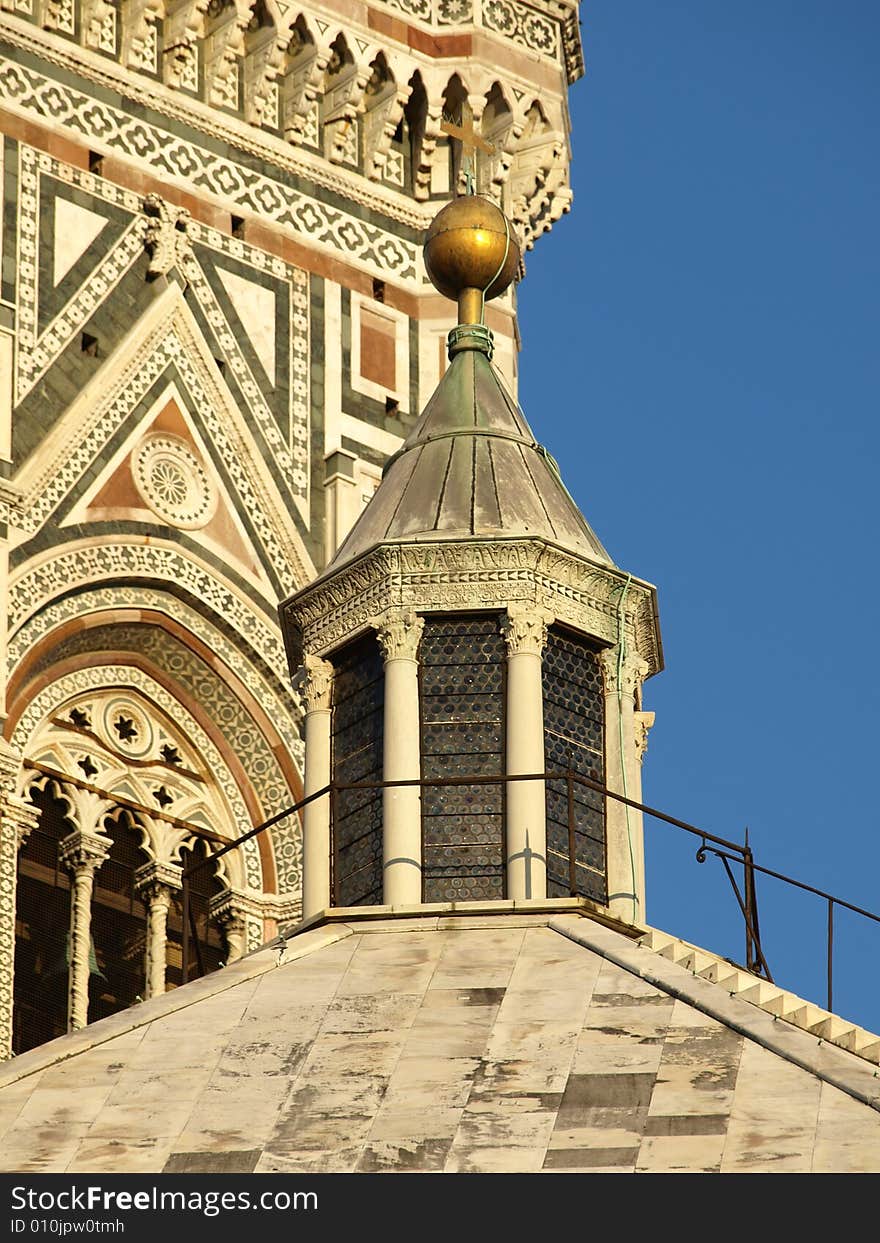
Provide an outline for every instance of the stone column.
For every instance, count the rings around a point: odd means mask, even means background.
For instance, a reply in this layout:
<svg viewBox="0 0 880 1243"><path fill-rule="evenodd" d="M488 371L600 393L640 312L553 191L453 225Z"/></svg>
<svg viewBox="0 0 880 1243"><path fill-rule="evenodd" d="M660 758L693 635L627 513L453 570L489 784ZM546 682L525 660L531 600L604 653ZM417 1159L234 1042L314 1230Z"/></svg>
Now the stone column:
<svg viewBox="0 0 880 1243"><path fill-rule="evenodd" d="M166 991L167 934L167 920L173 893L182 888L181 867L153 860L140 867L135 874L135 889L147 907L147 930L145 960L145 999L162 994Z"/></svg>
<svg viewBox="0 0 880 1243"><path fill-rule="evenodd" d="M509 606L502 628L508 649L506 712L507 775L545 771L543 722L542 653L547 635L547 616L529 606ZM508 782L506 793L506 821L507 897L515 899L542 899L546 897L546 801L544 780Z"/></svg>
<svg viewBox="0 0 880 1243"><path fill-rule="evenodd" d="M112 843L110 839L96 832L77 830L61 841L59 853L60 860L70 871L72 878L70 938L70 957L68 1003L68 1030L74 1031L88 1024L91 903L95 872L108 856Z"/></svg>
<svg viewBox="0 0 880 1243"><path fill-rule="evenodd" d="M12 1053L16 901L17 895L17 871L18 853L38 819L38 809L16 794L21 766L20 756L4 739L0 738L0 1060L7 1060Z"/></svg>
<svg viewBox="0 0 880 1243"><path fill-rule="evenodd" d="M264 905L261 895L228 887L211 899L208 916L222 926L227 950L226 961L231 962L242 957L263 943Z"/></svg>
<svg viewBox="0 0 880 1243"><path fill-rule="evenodd" d="M637 744L635 702L648 666L640 657L633 655L619 662L619 649L614 647L600 653L605 687L606 784L610 790L641 803L641 758ZM644 849L642 813L608 796L606 800L606 820L608 905L614 915L627 922L638 924L645 921Z"/></svg>
<svg viewBox="0 0 880 1243"><path fill-rule="evenodd" d="M376 631L384 658L383 780L418 780L421 774L418 670L417 651L425 621L410 610L387 615ZM422 900L422 853L421 790L417 785L383 789L383 900L388 905L419 904Z"/></svg>
<svg viewBox="0 0 880 1243"><path fill-rule="evenodd" d="M333 670L332 664L308 653L303 660L304 673L299 686L305 706L305 758L304 791L305 797L329 785L331 773L331 701ZM303 810L303 891L302 912L303 920L312 917L331 905L330 880L330 799L326 796L309 803Z"/></svg>

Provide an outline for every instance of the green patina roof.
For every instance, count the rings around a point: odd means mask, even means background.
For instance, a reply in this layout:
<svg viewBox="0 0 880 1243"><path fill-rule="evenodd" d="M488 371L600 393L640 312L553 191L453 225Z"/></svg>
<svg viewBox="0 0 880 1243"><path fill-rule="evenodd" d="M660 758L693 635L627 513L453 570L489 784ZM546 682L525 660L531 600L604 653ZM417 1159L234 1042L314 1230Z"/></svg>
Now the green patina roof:
<svg viewBox="0 0 880 1243"><path fill-rule="evenodd" d="M540 537L593 560L614 564L562 483L555 462L537 442L522 412L485 353L486 330L456 329L451 364L401 449L387 462L382 482L327 569L335 569L380 543L473 537Z"/></svg>

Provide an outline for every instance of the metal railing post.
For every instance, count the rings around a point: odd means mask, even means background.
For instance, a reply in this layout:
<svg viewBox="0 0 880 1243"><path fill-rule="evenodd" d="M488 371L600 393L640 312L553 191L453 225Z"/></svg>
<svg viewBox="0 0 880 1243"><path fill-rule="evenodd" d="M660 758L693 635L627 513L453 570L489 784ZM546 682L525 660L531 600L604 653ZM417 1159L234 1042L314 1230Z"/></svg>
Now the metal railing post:
<svg viewBox="0 0 880 1243"><path fill-rule="evenodd" d="M569 752L569 760L567 772L567 803L568 825L569 875L570 896L577 897L576 848L573 772L571 752Z"/></svg>
<svg viewBox="0 0 880 1243"><path fill-rule="evenodd" d="M182 929L181 934L182 938L181 955L181 984L187 984L189 977L189 883L186 868L182 874L182 888L181 892L182 910Z"/></svg>
<svg viewBox="0 0 880 1243"><path fill-rule="evenodd" d="M829 896L828 902L827 947L827 1009L832 1012L833 959L833 913L834 899Z"/></svg>

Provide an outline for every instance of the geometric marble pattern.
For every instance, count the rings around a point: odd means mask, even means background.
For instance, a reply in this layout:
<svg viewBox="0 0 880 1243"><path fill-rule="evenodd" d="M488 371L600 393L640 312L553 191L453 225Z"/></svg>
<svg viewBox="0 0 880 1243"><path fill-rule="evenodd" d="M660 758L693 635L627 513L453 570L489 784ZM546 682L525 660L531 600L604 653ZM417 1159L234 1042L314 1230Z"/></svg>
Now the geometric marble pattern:
<svg viewBox="0 0 880 1243"><path fill-rule="evenodd" d="M207 977L19 1057L0 1073L0 1134L6 1171L83 1172L318 1172L435 1171L458 1172L863 1172L880 1170L880 1095L871 1066L843 1050L831 1049L710 983L694 998L674 966L620 934L574 914L518 914L511 911L330 924L288 939L282 956L272 947ZM619 962L639 953L656 974L667 970L670 984L651 982Z"/></svg>
<svg viewBox="0 0 880 1243"><path fill-rule="evenodd" d="M237 163L228 153L218 154L100 100L91 99L70 87L11 61L0 65L0 97L16 111L80 134L87 131L101 138L111 135L114 149L167 177L187 179L208 194L218 195L230 203L283 226L333 251L352 255L377 275L392 274L399 280L416 281L417 246L380 227L371 226L344 210L332 209L318 199L276 179Z"/></svg>

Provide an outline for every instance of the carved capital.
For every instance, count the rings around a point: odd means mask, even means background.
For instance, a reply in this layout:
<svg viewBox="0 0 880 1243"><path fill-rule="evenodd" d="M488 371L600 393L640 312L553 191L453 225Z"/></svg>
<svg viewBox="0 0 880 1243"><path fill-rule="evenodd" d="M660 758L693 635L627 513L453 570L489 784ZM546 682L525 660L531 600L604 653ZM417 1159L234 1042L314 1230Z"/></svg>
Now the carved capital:
<svg viewBox="0 0 880 1243"><path fill-rule="evenodd" d="M628 655L621 663L619 659L619 649L615 647L602 650L598 655L603 671L606 695L620 693L625 696L633 696L640 694L642 682L649 672L649 664L637 655Z"/></svg>
<svg viewBox="0 0 880 1243"><path fill-rule="evenodd" d="M307 712L321 709L326 710L330 708L333 675L334 671L331 663L311 654L306 654L303 659L303 664L298 686Z"/></svg>
<svg viewBox="0 0 880 1243"><path fill-rule="evenodd" d="M172 892L181 890L182 884L182 871L180 867L154 860L139 867L135 873L134 882L135 891L149 902L160 900L170 901Z"/></svg>
<svg viewBox="0 0 880 1243"><path fill-rule="evenodd" d="M634 715L635 737L635 747L638 760L642 761L647 750L649 730L654 726L655 712L637 711Z"/></svg>
<svg viewBox="0 0 880 1243"><path fill-rule="evenodd" d="M112 842L108 837L77 830L62 840L59 845L59 859L75 877L82 874L91 875L108 857Z"/></svg>
<svg viewBox="0 0 880 1243"><path fill-rule="evenodd" d="M509 656L524 652L541 655L546 642L549 617L543 612L520 605L509 605L505 616L500 625L507 645Z"/></svg>
<svg viewBox="0 0 880 1243"><path fill-rule="evenodd" d="M416 660L418 648L424 626L424 619L410 609L387 614L381 623L376 628L377 637L385 660L402 659Z"/></svg>

